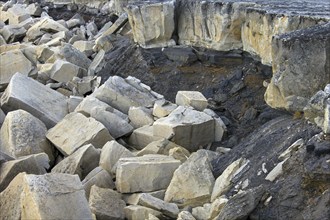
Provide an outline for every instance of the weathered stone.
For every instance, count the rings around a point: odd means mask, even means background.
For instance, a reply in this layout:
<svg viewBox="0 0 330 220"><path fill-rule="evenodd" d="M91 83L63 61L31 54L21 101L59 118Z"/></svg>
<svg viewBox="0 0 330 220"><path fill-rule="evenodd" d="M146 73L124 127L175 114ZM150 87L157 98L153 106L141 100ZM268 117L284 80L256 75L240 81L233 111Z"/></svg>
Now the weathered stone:
<svg viewBox="0 0 330 220"><path fill-rule="evenodd" d="M178 107L176 104L171 103L164 100L159 100L155 102L153 109L153 115L159 118L165 117L167 116Z"/></svg>
<svg viewBox="0 0 330 220"><path fill-rule="evenodd" d="M19 50L13 50L0 54L1 65L0 66L0 90L1 90L6 87L15 73L19 72L24 75L29 76L35 69L35 67L31 61L25 57L25 55Z"/></svg>
<svg viewBox="0 0 330 220"><path fill-rule="evenodd" d="M0 192L2 192L9 184L15 177L17 175L22 172L25 172L29 174L36 174L40 175L48 172L46 171L49 167L49 160L47 154L43 153L39 153L41 154L36 154L28 156L22 157L16 160L11 160L0 165Z"/></svg>
<svg viewBox="0 0 330 220"><path fill-rule="evenodd" d="M27 13L31 15L31 16L40 17L42 12L42 8L38 5L34 3L32 4L30 4L26 9Z"/></svg>
<svg viewBox="0 0 330 220"><path fill-rule="evenodd" d="M1 127L1 126L3 123L5 119L6 116L0 107L0 129Z"/></svg>
<svg viewBox="0 0 330 220"><path fill-rule="evenodd" d="M118 191L122 193L139 192L148 192L163 189L165 189L169 184L173 175L173 172L180 166L180 161L173 159L172 157L159 155L146 155L141 157L123 158L119 159L117 167L116 176L116 184ZM159 172L160 169L163 172Z"/></svg>
<svg viewBox="0 0 330 220"><path fill-rule="evenodd" d="M300 138L291 145L282 153L281 154L278 158L281 160L284 160L290 158L292 154L296 151L301 147L303 146L304 142L305 141L301 138Z"/></svg>
<svg viewBox="0 0 330 220"><path fill-rule="evenodd" d="M191 47L181 46L172 46L174 47L170 47L162 49L162 51L167 57L169 59L179 64L180 65L188 65L198 60L198 58L194 51Z"/></svg>
<svg viewBox="0 0 330 220"><path fill-rule="evenodd" d="M51 172L54 173L58 173L77 174L80 178L82 181L88 174L88 173L98 166L100 157L100 151L94 148L93 144L89 144L81 147L73 153L64 159L53 168Z"/></svg>
<svg viewBox="0 0 330 220"><path fill-rule="evenodd" d="M218 198L212 202L210 209L209 216L208 218L210 219L214 219L221 211L226 204L227 204L228 200L229 199L222 197L220 197Z"/></svg>
<svg viewBox="0 0 330 220"><path fill-rule="evenodd" d="M127 204L132 205L138 205L139 201L140 198L142 194L147 194L156 198L163 200L165 195L165 190L158 190L160 191L156 191L147 193L139 193L127 194L123 194L123 199Z"/></svg>
<svg viewBox="0 0 330 220"><path fill-rule="evenodd" d="M131 77L131 78L124 79L118 76L113 76L108 79L104 84L94 91L95 92L91 95L96 98L102 101L119 110L126 114L127 114L131 106L136 106L152 107L156 99L150 91L141 86L141 85L137 79Z"/></svg>
<svg viewBox="0 0 330 220"><path fill-rule="evenodd" d="M1 165L2 164L8 161L16 159L12 157L1 151L0 152L0 167Z"/></svg>
<svg viewBox="0 0 330 220"><path fill-rule="evenodd" d="M84 76L83 75L83 72L81 68L80 67L66 61L62 60L57 60L54 64L50 71L50 77L54 80L58 82L67 82L73 79L73 77L79 76L80 77Z"/></svg>
<svg viewBox="0 0 330 220"><path fill-rule="evenodd" d="M25 36L26 30L25 28L19 25L6 25L6 26L0 29L0 35L2 35L2 36L7 43L12 43L20 40Z"/></svg>
<svg viewBox="0 0 330 220"><path fill-rule="evenodd" d="M130 136L128 140L128 143L136 148L136 149L141 150L149 144L153 142L164 138L158 136L154 136L153 130L153 126L147 125L140 128L134 130L132 134Z"/></svg>
<svg viewBox="0 0 330 220"><path fill-rule="evenodd" d="M210 199L215 179L212 173L210 162L212 160L212 156L205 150L199 150L191 155L186 162L183 163L174 173L171 182L166 191L164 200L167 202L173 202L179 205L179 207L183 207L188 205L192 206L196 206L201 205L210 201Z"/></svg>
<svg viewBox="0 0 330 220"><path fill-rule="evenodd" d="M325 110L324 121L323 129L324 133L329 134L330 134L330 101L328 100Z"/></svg>
<svg viewBox="0 0 330 220"><path fill-rule="evenodd" d="M181 163L183 163L189 158L190 154L190 152L184 148L180 146L178 147L176 147L169 150L169 154L167 155L171 156L176 159L181 161Z"/></svg>
<svg viewBox="0 0 330 220"><path fill-rule="evenodd" d="M209 203L204 204L203 206L199 206L192 209L192 214L197 220L208 219L209 219L209 215L211 207L211 204Z"/></svg>
<svg viewBox="0 0 330 220"><path fill-rule="evenodd" d="M121 195L115 191L111 190L113 189L109 189L101 188L96 186L92 186L89 199L89 203L91 210L96 216L96 218L101 220L104 219L112 219L116 220L125 219L125 216L124 209L126 205L124 201L121 199Z"/></svg>
<svg viewBox="0 0 330 220"><path fill-rule="evenodd" d="M192 214L190 212L186 211L181 211L178 216L177 220L196 220Z"/></svg>
<svg viewBox="0 0 330 220"><path fill-rule="evenodd" d="M108 130L111 136L116 139L117 138L130 134L133 130L134 129L127 121L116 114L105 110L102 108L94 107L91 111L91 117L95 118L95 119L103 124Z"/></svg>
<svg viewBox="0 0 330 220"><path fill-rule="evenodd" d="M105 51L101 49L97 54L90 65L88 69L88 75L91 76L96 75L99 71L103 69L103 68L106 64L104 57L105 55Z"/></svg>
<svg viewBox="0 0 330 220"><path fill-rule="evenodd" d="M88 69L90 64L91 64L91 60L82 52L77 49L71 45L69 44L65 44L61 49L59 53L59 56L60 58L65 60L82 68L86 70Z"/></svg>
<svg viewBox="0 0 330 220"><path fill-rule="evenodd" d="M285 162L288 159L285 159L285 160L277 164L268 174L265 179L268 180L272 182L279 176L283 174L283 170L282 167Z"/></svg>
<svg viewBox="0 0 330 220"><path fill-rule="evenodd" d="M128 112L128 116L133 127L136 128L142 127L146 125L152 125L154 121L152 114L152 110L149 109L144 107L130 107Z"/></svg>
<svg viewBox="0 0 330 220"><path fill-rule="evenodd" d="M90 41L77 41L75 42L74 42L73 46L80 51L86 54L87 57L91 56L94 53L93 49L94 43Z"/></svg>
<svg viewBox="0 0 330 220"><path fill-rule="evenodd" d="M9 19L9 24L19 24L24 21L30 18L30 16L23 5L17 4L15 4L15 5L7 10L7 15Z"/></svg>
<svg viewBox="0 0 330 220"><path fill-rule="evenodd" d="M12 78L6 90L1 98L1 107L5 112L12 111L17 109L21 109L26 111L42 121L46 126L48 128L52 127L64 117L68 113L67 106L66 98L62 95L55 91L32 79L17 72Z"/></svg>
<svg viewBox="0 0 330 220"><path fill-rule="evenodd" d="M176 218L179 213L179 209L177 205L173 203L169 203L165 202L162 200L154 197L146 193L143 193L139 198L138 206L139 205L144 206L159 211L168 216L172 218Z"/></svg>
<svg viewBox="0 0 330 220"><path fill-rule="evenodd" d="M172 46L176 44L172 37L175 27L175 23L174 19L175 13L175 1L167 1L157 2L145 4L135 4L129 5L126 9L128 15L134 38L134 41L146 48L157 47L163 47Z"/></svg>
<svg viewBox="0 0 330 220"><path fill-rule="evenodd" d="M211 143L215 140L214 119L205 113L181 106L177 107L170 115L164 118L158 119L153 125L153 135L167 138L171 138L171 141L185 148L191 152L196 151L200 147Z"/></svg>
<svg viewBox="0 0 330 220"><path fill-rule="evenodd" d="M105 170L100 167L97 167L89 173L82 182L84 188L86 193L86 197L89 198L91 187L94 185L98 187L105 188L113 189L115 188L115 184L112 179L112 176Z"/></svg>
<svg viewBox="0 0 330 220"><path fill-rule="evenodd" d="M83 100L85 98L78 96L70 96L68 100L68 107L69 113L74 112L74 111L77 107Z"/></svg>
<svg viewBox="0 0 330 220"><path fill-rule="evenodd" d="M97 148L101 148L108 141L113 139L106 128L99 122L92 118L88 118L81 114L73 112L64 117L58 124L48 131L47 137L65 156L70 155L82 146L87 144L91 144Z"/></svg>
<svg viewBox="0 0 330 220"><path fill-rule="evenodd" d="M92 215L90 210L80 181L78 176L63 174L55 174L35 175L23 173L19 173L4 191L0 193L0 210L6 210L6 212L2 212L2 219L88 219L92 220Z"/></svg>
<svg viewBox="0 0 330 220"><path fill-rule="evenodd" d="M322 117L324 116L325 108L327 103L327 99L330 98L330 95L321 90L319 91L313 95L308 102L308 103L303 109L304 113L304 117L313 122L318 117Z"/></svg>
<svg viewBox="0 0 330 220"><path fill-rule="evenodd" d="M158 211L143 206L135 205L131 205L124 208L125 217L129 220L133 220L148 219L149 215L150 214L151 214L157 217L161 217L162 215L162 213Z"/></svg>
<svg viewBox="0 0 330 220"><path fill-rule="evenodd" d="M177 105L186 106L190 106L199 111L203 111L207 106L208 105L207 100L202 93L201 93L197 91L178 91L175 99Z"/></svg>
<svg viewBox="0 0 330 220"><path fill-rule="evenodd" d="M47 128L40 120L29 113L23 110L16 110L8 113L2 126L0 132L0 150L5 153L15 158L28 155L40 153L46 153L51 161L54 161L54 150L46 138Z"/></svg>
<svg viewBox="0 0 330 220"><path fill-rule="evenodd" d="M98 31L98 29L94 21L89 22L86 26L86 32L89 37L92 37L96 35Z"/></svg>
<svg viewBox="0 0 330 220"><path fill-rule="evenodd" d="M215 140L216 142L220 142L222 139L224 135L227 130L227 128L224 122L223 121L213 110L209 109L205 109L203 112L209 115L214 118L215 122Z"/></svg>
<svg viewBox="0 0 330 220"><path fill-rule="evenodd" d="M101 79L100 77L88 76L82 78L76 77L72 78L72 82L77 91L79 95L84 95L91 92L96 88L99 87L99 86Z"/></svg>
<svg viewBox="0 0 330 220"><path fill-rule="evenodd" d="M111 110L112 108L107 104L99 100L98 99L91 96L86 96L88 97L84 98L82 102L76 107L75 112L78 112L85 115L85 116L89 117L93 108L96 106L99 108L102 108L106 110Z"/></svg>
<svg viewBox="0 0 330 220"><path fill-rule="evenodd" d="M117 167L116 164L120 158L136 157L135 156L135 155L123 146L114 140L109 142L104 145L101 152L100 161L99 165L108 172L114 175Z"/></svg>

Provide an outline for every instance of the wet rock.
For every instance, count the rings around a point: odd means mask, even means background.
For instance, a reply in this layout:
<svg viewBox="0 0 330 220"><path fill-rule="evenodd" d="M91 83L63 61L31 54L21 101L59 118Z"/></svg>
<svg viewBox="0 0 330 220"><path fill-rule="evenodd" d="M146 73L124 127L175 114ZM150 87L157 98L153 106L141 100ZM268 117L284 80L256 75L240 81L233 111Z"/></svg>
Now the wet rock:
<svg viewBox="0 0 330 220"><path fill-rule="evenodd" d="M177 105L186 106L190 106L199 111L203 111L207 106L207 100L200 92L196 91L179 91L176 96L176 103Z"/></svg>
<svg viewBox="0 0 330 220"><path fill-rule="evenodd" d="M172 157L159 155L146 155L141 157L124 158L120 158L117 166L116 177L116 184L118 191L122 193L139 192L146 192L164 189L168 186L170 182L174 171L180 166L180 161L173 159ZM159 172L160 169L163 172Z"/></svg>
<svg viewBox="0 0 330 220"><path fill-rule="evenodd" d="M5 112L12 111L18 109L24 110L28 112L42 121L46 126L48 128L52 127L64 117L68 113L66 98L62 95L55 91L30 78L19 73L16 73L12 78L6 90L1 98L1 107Z"/></svg>
<svg viewBox="0 0 330 220"><path fill-rule="evenodd" d="M97 219L112 219L116 220L125 219L125 216L124 209L126 205L124 201L121 199L121 195L115 191L111 190L113 189L109 189L101 188L96 186L92 186L89 199L89 203L92 213L94 213L95 214Z"/></svg>
<svg viewBox="0 0 330 220"><path fill-rule="evenodd" d="M23 173L19 173L4 191L0 193L0 206L1 210L8 210L1 216L5 219L50 219L48 218L72 219L76 218L83 219L92 219L92 215L90 210L80 181L78 176L63 174L55 174L35 175Z"/></svg>
<svg viewBox="0 0 330 220"><path fill-rule="evenodd" d="M86 177L88 173L98 166L99 162L100 155L100 151L94 148L93 144L89 144L81 147L73 153L64 159L53 168L51 172L54 173L58 173L77 174L80 178L82 180Z"/></svg>
<svg viewBox="0 0 330 220"><path fill-rule="evenodd" d="M47 128L40 120L29 113L23 110L16 110L8 113L1 128L0 133L0 150L5 153L15 158L28 155L42 153L46 153L51 161L54 161L54 150L46 138Z"/></svg>
<svg viewBox="0 0 330 220"><path fill-rule="evenodd" d="M148 125L135 129L128 139L128 143L138 150L141 150L149 144L155 141L162 139L162 137L156 136L154 134L154 127L149 125Z"/></svg>
<svg viewBox="0 0 330 220"><path fill-rule="evenodd" d="M129 220L134 220L147 219L149 218L149 214L151 214L157 217L161 217L162 215L162 213L153 209L142 206L136 205L131 205L124 208L125 217Z"/></svg>
<svg viewBox="0 0 330 220"><path fill-rule="evenodd" d="M81 77L84 75L83 71L80 67L66 61L61 60L57 60L54 64L49 73L51 78L52 79L58 82L67 82L71 80L75 77L77 76Z"/></svg>
<svg viewBox="0 0 330 220"><path fill-rule="evenodd" d="M144 127L142 126L148 125L152 125L154 121L152 114L152 110L149 109L144 107L130 107L128 112L128 116L130 120L130 124L135 128Z"/></svg>
<svg viewBox="0 0 330 220"><path fill-rule="evenodd" d="M47 139L51 141L63 154L67 156L71 154L84 145L91 144L97 148L102 148L105 143L113 139L110 135L107 129L99 122L92 118L88 118L83 115L79 113L74 113L69 114L61 120L58 124L48 131L47 135Z"/></svg>

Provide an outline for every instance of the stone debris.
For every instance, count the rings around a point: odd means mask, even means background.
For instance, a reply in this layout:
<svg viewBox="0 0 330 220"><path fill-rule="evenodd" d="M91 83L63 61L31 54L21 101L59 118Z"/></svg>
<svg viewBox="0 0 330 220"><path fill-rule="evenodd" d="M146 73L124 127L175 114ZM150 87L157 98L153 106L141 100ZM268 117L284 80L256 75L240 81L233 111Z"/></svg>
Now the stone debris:
<svg viewBox="0 0 330 220"><path fill-rule="evenodd" d="M166 101L167 100L159 100L155 102L153 109L153 115L156 117L160 118L168 116L168 115L178 107L177 105Z"/></svg>
<svg viewBox="0 0 330 220"><path fill-rule="evenodd" d="M186 211L181 211L178 216L177 220L196 220L196 219L190 212Z"/></svg>
<svg viewBox="0 0 330 220"><path fill-rule="evenodd" d="M128 112L128 116L131 124L134 128L137 128L142 127L146 125L152 125L154 121L152 114L152 110L145 107L130 107Z"/></svg>
<svg viewBox="0 0 330 220"><path fill-rule="evenodd" d="M176 96L175 101L177 105L185 106L189 106L199 111L203 111L207 106L208 105L207 100L203 95L202 93L195 91L178 91L177 95Z"/></svg>
<svg viewBox="0 0 330 220"><path fill-rule="evenodd" d="M147 219L149 218L149 214L151 214L157 217L162 217L162 213L153 209L138 205L129 205L131 206L126 206L124 209L125 217L129 220L134 220Z"/></svg>
<svg viewBox="0 0 330 220"><path fill-rule="evenodd" d="M149 144L155 141L157 141L163 139L162 137L156 136L154 134L154 127L149 125L145 125L147 126L144 126L134 130L132 134L130 136L128 140L128 144L132 145L135 148L139 150L141 150L147 146Z"/></svg>
<svg viewBox="0 0 330 220"><path fill-rule="evenodd" d="M81 77L84 75L83 71L80 67L73 64L69 62L61 60L57 60L53 65L49 73L50 74L50 78L58 82L67 82L71 80L76 76Z"/></svg>

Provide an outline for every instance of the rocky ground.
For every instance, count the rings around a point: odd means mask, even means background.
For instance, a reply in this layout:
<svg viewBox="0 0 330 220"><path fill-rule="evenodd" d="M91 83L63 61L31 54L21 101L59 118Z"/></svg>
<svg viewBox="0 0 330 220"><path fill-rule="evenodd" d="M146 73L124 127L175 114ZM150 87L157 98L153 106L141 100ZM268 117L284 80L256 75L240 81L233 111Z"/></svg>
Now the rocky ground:
<svg viewBox="0 0 330 220"><path fill-rule="evenodd" d="M225 42L218 42L216 38L200 38L197 44L194 37L177 26L173 35L166 33L170 19L161 34L149 42L145 40L154 33L136 34L144 28L140 23L133 26L132 20L137 21L150 9L146 3L129 6L128 15L121 8L133 1L53 1L9 1L0 3L0 181L0 219L201 219L307 219L328 219L330 215L330 148L330 116L330 74L327 49L313 67L319 74L310 86L297 85L294 89L285 82L274 84L274 76L282 74L282 78L295 80L288 70L296 70L296 78L306 73L289 63L298 60L296 48L305 44L304 52L310 49L307 39L312 35L316 46L310 54L323 52L328 38L328 15L320 3L313 8L308 0L305 7L294 1L278 6L276 1L249 1L242 6L238 1L223 1L222 12L212 3L202 8L202 13L232 15L232 28L237 27L237 8L259 4L247 10L246 16L257 23L254 13L291 14L290 30L295 28L296 14L302 16L296 32L275 36L272 50L278 52L270 58L267 52L271 47L257 48L253 40L263 40L263 34L251 40L248 30L256 27L242 23L243 44L236 39L237 33L228 35ZM193 13L198 13L199 2L192 3L182 0L175 3L176 11L190 8ZM153 5L156 14L159 8L163 8L160 17L169 18L172 2ZM178 25L189 27L189 19L183 21L178 14ZM267 100L281 109L275 109L266 104L264 97L265 91L268 95ZM278 85L281 97L269 90ZM270 29L262 33L268 38L276 31ZM295 55L288 61L281 58L288 55ZM149 19L145 16L143 25L148 26ZM313 63L303 56L301 62ZM291 96L287 99L288 90L294 90ZM269 17L269 24L278 18ZM134 7L142 7L140 11L135 11ZM273 62L273 69L268 63ZM177 45L169 45L176 41Z"/></svg>

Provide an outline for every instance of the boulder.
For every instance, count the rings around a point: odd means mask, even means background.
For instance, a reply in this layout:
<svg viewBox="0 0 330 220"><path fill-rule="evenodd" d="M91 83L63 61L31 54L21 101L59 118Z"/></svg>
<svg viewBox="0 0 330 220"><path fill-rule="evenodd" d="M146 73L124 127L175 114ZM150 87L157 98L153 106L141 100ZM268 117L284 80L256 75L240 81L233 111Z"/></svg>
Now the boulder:
<svg viewBox="0 0 330 220"><path fill-rule="evenodd" d="M88 69L92 61L82 52L77 49L71 45L69 44L64 44L59 53L59 58L67 61L86 70Z"/></svg>
<svg viewBox="0 0 330 220"><path fill-rule="evenodd" d="M323 129L324 133L329 134L330 134L330 102L329 99L326 105L324 118L324 122Z"/></svg>
<svg viewBox="0 0 330 220"><path fill-rule="evenodd" d="M193 208L192 209L192 214L196 219L200 220L205 219L209 219L210 209L211 209L211 205L210 203L206 203L202 206L200 206Z"/></svg>
<svg viewBox="0 0 330 220"><path fill-rule="evenodd" d="M4 112L3 112L1 108L0 109L0 129L4 121L6 116Z"/></svg>
<svg viewBox="0 0 330 220"><path fill-rule="evenodd" d="M164 138L158 136L154 136L153 129L154 131L153 126L147 125L145 126L144 126L134 130L133 132L130 136L128 140L128 143L138 150L141 150L149 144L153 142Z"/></svg>
<svg viewBox="0 0 330 220"><path fill-rule="evenodd" d="M15 4L15 5L7 10L7 15L9 20L9 24L19 24L28 19L32 17L28 14L28 13L26 9L23 5L17 4Z"/></svg>
<svg viewBox="0 0 330 220"><path fill-rule="evenodd" d="M147 194L153 197L157 198L161 200L163 200L165 195L165 190L158 190L160 191L155 191L147 193L139 193L127 194L123 194L123 199L127 204L132 205L138 205L139 201L140 198L142 194Z"/></svg>
<svg viewBox="0 0 330 220"><path fill-rule="evenodd" d="M105 51L101 49L102 50L99 50L97 54L94 58L88 69L88 75L91 76L97 75L98 72L103 69L106 64L104 57L105 55Z"/></svg>
<svg viewBox="0 0 330 220"><path fill-rule="evenodd" d="M100 85L101 81L101 77L90 76L86 76L82 78L76 77L74 77L71 82L73 85L76 91L78 94L79 95L83 96L90 93L96 89ZM86 72L84 70L84 76Z"/></svg>
<svg viewBox="0 0 330 220"><path fill-rule="evenodd" d="M49 73L50 74L50 78L58 82L67 82L71 80L76 76L81 77L84 75L84 71L80 67L66 61L62 60L57 60L53 65Z"/></svg>
<svg viewBox="0 0 330 220"><path fill-rule="evenodd" d="M148 192L167 188L170 182L174 171L180 166L180 161L173 159L172 157L160 155L146 155L141 157L123 158L119 159L117 167L116 176L116 182L117 190L122 193L143 192ZM161 170L163 172L158 172Z"/></svg>
<svg viewBox="0 0 330 220"><path fill-rule="evenodd" d="M77 107L83 100L85 98L78 96L70 96L68 100L68 109L69 113L74 112L74 111Z"/></svg>
<svg viewBox="0 0 330 220"><path fill-rule="evenodd" d="M202 93L201 93L197 91L178 91L176 96L175 101L177 105L186 106L190 106L199 111L203 111L207 106L208 104L207 100Z"/></svg>
<svg viewBox="0 0 330 220"><path fill-rule="evenodd" d="M209 215L209 219L215 219L215 217L219 215L219 214L222 210L225 205L227 204L228 200L228 199L224 197L220 197L218 198L212 202L210 209Z"/></svg>
<svg viewBox="0 0 330 220"><path fill-rule="evenodd" d="M0 54L0 58L1 62L0 67L0 90L3 90L8 84L13 76L14 75L18 72L27 76L28 76L33 73L36 69L33 63L28 59L26 57L22 52L23 51L16 49L18 50L13 50L6 52Z"/></svg>
<svg viewBox="0 0 330 220"><path fill-rule="evenodd" d="M19 41L25 36L26 30L25 28L19 25L7 25L0 29L0 34L7 43L11 43Z"/></svg>
<svg viewBox="0 0 330 220"><path fill-rule="evenodd" d="M7 112L19 109L25 110L34 116L39 119L45 124L47 128L51 128L63 118L68 113L67 106L66 97L55 91L32 79L17 72L12 78L5 92L1 97L1 108L6 112Z"/></svg>
<svg viewBox="0 0 330 220"><path fill-rule="evenodd" d="M224 135L227 130L227 128L225 124L221 118L221 117L218 116L213 110L209 109L205 109L203 112L209 115L214 118L215 125L215 140L216 142L220 142L222 139Z"/></svg>
<svg viewBox="0 0 330 220"><path fill-rule="evenodd" d="M73 46L80 51L86 54L87 57L91 56L94 53L93 50L94 43L90 41L77 41L75 42L74 42Z"/></svg>
<svg viewBox="0 0 330 220"><path fill-rule="evenodd" d="M174 172L173 177L166 191L164 200L167 202L172 202L176 203L180 207L189 206L199 206L210 201L211 195L215 180L212 171L210 162L216 157L216 153L203 150L199 150L191 155L186 162L185 162Z"/></svg>
<svg viewBox="0 0 330 220"><path fill-rule="evenodd" d="M88 205L88 201L85 197L84 191L81 183L77 175L57 174L31 175L33 174L19 173L4 191L0 193L0 210L7 210L6 212L2 212L2 219L88 219L92 220L92 215Z"/></svg>
<svg viewBox="0 0 330 220"><path fill-rule="evenodd" d="M214 142L215 138L214 119L205 113L181 106L180 106L167 116L167 117L159 119L153 123L153 135L166 138L171 138L171 141L185 148L191 152L196 151L200 147L208 144Z"/></svg>
<svg viewBox="0 0 330 220"><path fill-rule="evenodd" d="M166 101L167 100L159 100L155 102L153 109L153 115L159 118L165 117L167 116L178 107L177 105Z"/></svg>
<svg viewBox="0 0 330 220"><path fill-rule="evenodd" d="M100 155L100 151L94 148L93 144L89 144L84 146L83 146L67 157L65 158L54 167L53 167L51 172L54 173L58 173L77 174L80 178L82 180L95 168L98 166L99 162Z"/></svg>
<svg viewBox="0 0 330 220"><path fill-rule="evenodd" d="M111 189L101 188L96 186L92 186L91 188L89 200L89 204L92 212L93 213L95 214L97 219L103 219L124 220L125 218L124 207L125 209L126 204L121 198L121 194L120 194L115 191Z"/></svg>
<svg viewBox="0 0 330 220"><path fill-rule="evenodd" d="M15 177L17 175L22 172L25 172L29 174L34 174L41 175L47 173L47 169L49 168L49 160L47 154L43 153L39 153L41 154L37 154L21 157L18 159L8 161L0 165L0 192L2 192L9 184Z"/></svg>
<svg viewBox="0 0 330 220"><path fill-rule="evenodd" d="M131 220L149 219L149 214L151 214L157 217L161 217L162 215L162 213L153 209L138 205L131 205L124 208L124 211L126 219Z"/></svg>
<svg viewBox="0 0 330 220"><path fill-rule="evenodd" d="M29 113L23 110L16 110L8 113L1 128L0 133L0 150L14 158L18 158L22 156L32 155L30 154L46 153L51 161L54 161L54 150L46 138L47 128L40 120Z"/></svg>
<svg viewBox="0 0 330 220"><path fill-rule="evenodd" d="M97 148L102 148L105 143L113 139L106 128L99 122L92 118L88 118L81 114L73 112L69 114L61 120L58 124L48 131L47 138L66 156L70 155L82 146L87 144L91 144Z"/></svg>
<svg viewBox="0 0 330 220"><path fill-rule="evenodd" d="M121 158L135 157L135 155L123 146L114 140L105 144L102 149L100 157L100 161L99 165L110 174L115 174L116 169L118 160Z"/></svg>
<svg viewBox="0 0 330 220"><path fill-rule="evenodd" d="M190 212L186 211L181 211L178 216L177 220L196 220L195 218Z"/></svg>
<svg viewBox="0 0 330 220"><path fill-rule="evenodd" d="M136 42L144 48L161 47L173 46L177 43L172 39L172 35L175 29L175 1L172 0L168 1L156 2L152 2L145 4L132 4L126 7L126 11L128 14L129 21L132 29L134 40Z"/></svg>
<svg viewBox="0 0 330 220"><path fill-rule="evenodd" d="M128 112L128 116L130 120L130 124L135 128L144 127L142 126L148 125L152 125L154 121L152 114L152 110L149 109L144 107L130 107Z"/></svg>

